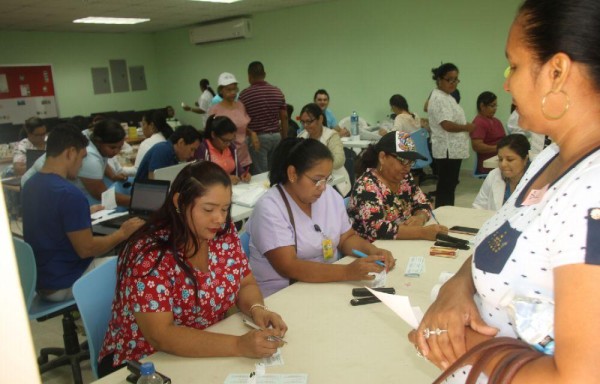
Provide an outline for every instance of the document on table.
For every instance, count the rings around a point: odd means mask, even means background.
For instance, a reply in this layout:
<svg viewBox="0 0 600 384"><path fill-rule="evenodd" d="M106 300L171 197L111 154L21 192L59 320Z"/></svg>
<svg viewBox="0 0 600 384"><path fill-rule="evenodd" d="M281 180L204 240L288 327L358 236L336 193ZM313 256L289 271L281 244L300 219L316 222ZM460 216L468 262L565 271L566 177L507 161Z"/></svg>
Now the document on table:
<svg viewBox="0 0 600 384"><path fill-rule="evenodd" d="M248 207L254 207L254 206L258 200L267 190L262 184L243 184L241 183L233 187L232 197L232 201L237 204Z"/></svg>
<svg viewBox="0 0 600 384"><path fill-rule="evenodd" d="M112 187L103 192L101 196L101 204L103 205L105 210L112 210L117 209L115 188L113 187Z"/></svg>
<svg viewBox="0 0 600 384"><path fill-rule="evenodd" d="M418 328L418 326L423 316L422 310L417 306L415 307L411 306L408 296L393 295L375 291L367 287L365 287L375 296L406 322L409 325L414 329Z"/></svg>
<svg viewBox="0 0 600 384"><path fill-rule="evenodd" d="M263 384L308 384L308 374L275 374L253 375L252 377L248 374L233 373L228 375L223 384L246 384L250 383Z"/></svg>

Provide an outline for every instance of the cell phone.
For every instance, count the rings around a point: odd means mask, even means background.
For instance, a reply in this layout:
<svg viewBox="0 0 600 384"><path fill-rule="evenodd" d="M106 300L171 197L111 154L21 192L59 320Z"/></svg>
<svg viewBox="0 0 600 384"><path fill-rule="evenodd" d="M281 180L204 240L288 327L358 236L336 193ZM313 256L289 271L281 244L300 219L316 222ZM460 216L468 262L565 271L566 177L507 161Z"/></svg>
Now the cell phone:
<svg viewBox="0 0 600 384"><path fill-rule="evenodd" d="M450 228L449 227L449 232L452 232L466 234L475 235L478 233L479 229L475 228L460 226L454 226Z"/></svg>
<svg viewBox="0 0 600 384"><path fill-rule="evenodd" d="M453 248L464 250L469 250L470 248L468 244L462 243L458 243L443 241L437 240L434 244L434 246Z"/></svg>
<svg viewBox="0 0 600 384"><path fill-rule="evenodd" d="M352 295L355 297L373 297L374 295L366 288L353 288L352 291ZM392 287L387 288L383 287L379 287L381 288L371 288L374 290L380 292L391 294L395 294L395 289Z"/></svg>
<svg viewBox="0 0 600 384"><path fill-rule="evenodd" d="M467 245L469 244L469 241L444 234L440 233L439 232L436 236L436 240L439 240L447 242L452 243Z"/></svg>
<svg viewBox="0 0 600 384"><path fill-rule="evenodd" d="M373 296L371 297L367 297L356 299L352 299L351 298L350 303L352 306L356 306L368 304L380 302L380 301L377 297Z"/></svg>
<svg viewBox="0 0 600 384"><path fill-rule="evenodd" d="M126 380L131 383L136 384L141 375L140 370L141 372L141 363L138 361L127 361L127 369L132 373L127 376ZM160 376L163 380L163 384L171 384L171 379L157 371L155 373Z"/></svg>

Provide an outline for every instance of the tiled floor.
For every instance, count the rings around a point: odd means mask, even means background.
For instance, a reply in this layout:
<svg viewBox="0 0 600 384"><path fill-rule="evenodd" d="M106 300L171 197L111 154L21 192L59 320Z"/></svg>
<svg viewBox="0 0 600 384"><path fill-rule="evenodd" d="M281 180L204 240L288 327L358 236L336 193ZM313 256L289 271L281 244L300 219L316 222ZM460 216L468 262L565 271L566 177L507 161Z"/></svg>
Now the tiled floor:
<svg viewBox="0 0 600 384"><path fill-rule="evenodd" d="M30 324L36 351L43 347L62 345L62 327L60 318L54 318L41 323L34 321ZM474 179L469 171L463 170L461 174L461 180L457 190L456 200L455 202L457 206L470 207L476 195L480 188L482 180ZM73 382L70 367L62 367L46 373L42 376L43 384L65 384ZM81 365L83 375L84 383L89 383L93 381L93 378L89 362L83 362ZM425 192L435 189L435 183L432 181L426 181L422 187ZM80 337L80 343L84 339Z"/></svg>

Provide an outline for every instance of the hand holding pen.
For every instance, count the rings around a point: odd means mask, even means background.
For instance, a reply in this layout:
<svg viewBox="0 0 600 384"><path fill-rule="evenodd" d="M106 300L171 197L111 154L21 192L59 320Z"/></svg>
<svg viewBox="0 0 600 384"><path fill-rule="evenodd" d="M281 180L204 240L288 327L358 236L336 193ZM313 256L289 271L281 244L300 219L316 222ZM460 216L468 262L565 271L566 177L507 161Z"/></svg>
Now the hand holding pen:
<svg viewBox="0 0 600 384"><path fill-rule="evenodd" d="M377 248L377 250L374 254L370 256L361 251L354 249L352 251L353 255L366 261L377 260L374 262L378 265L384 267L388 271L394 268L395 264L395 260L392 255L389 251L383 249ZM375 257L375 259L372 258Z"/></svg>
<svg viewBox="0 0 600 384"><path fill-rule="evenodd" d="M250 320L246 318L241 319L245 325L253 329L260 331L264 331L266 330L260 327ZM282 337L272 334L268 335L266 339L269 341L276 341L284 344L288 343ZM267 329L267 331L277 331L274 329Z"/></svg>

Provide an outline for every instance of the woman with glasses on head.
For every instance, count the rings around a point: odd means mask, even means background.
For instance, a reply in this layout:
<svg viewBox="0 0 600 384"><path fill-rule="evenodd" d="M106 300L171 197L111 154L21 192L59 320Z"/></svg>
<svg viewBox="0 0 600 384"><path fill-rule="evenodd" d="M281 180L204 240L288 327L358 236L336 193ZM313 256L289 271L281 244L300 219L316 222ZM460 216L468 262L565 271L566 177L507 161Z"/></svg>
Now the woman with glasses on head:
<svg viewBox="0 0 600 384"><path fill-rule="evenodd" d="M233 184L238 184L240 181L249 182L251 177L249 171L249 167L243 167L240 162L234 142L236 131L236 126L228 117L211 115L207 120L204 133L204 140L196 151L194 157L199 160L211 161L217 164L228 173Z"/></svg>
<svg viewBox="0 0 600 384"><path fill-rule="evenodd" d="M346 159L344 152L344 148L338 133L332 129L323 126L325 116L319 105L312 103L304 106L300 113L300 121L304 127L304 131L297 137L304 138L311 138L319 141L327 146L333 156L333 169L332 176L341 178L343 181L336 184L336 189L340 192L342 196L346 196L350 192L351 186L350 179L347 171L344 166Z"/></svg>
<svg viewBox="0 0 600 384"><path fill-rule="evenodd" d="M333 169L333 157L325 145L314 139L290 139L283 140L275 150L273 165L269 176L272 187L257 203L247 224L247 229L250 235L250 264L264 296L268 296L286 287L293 281L313 282L317 283L352 280L371 280L375 276L369 275L393 268L394 260L390 252L376 247L360 237L351 227L342 197L327 184ZM371 256L356 260L346 265L332 265L342 255L351 255L353 248ZM385 267L378 265L376 261L385 262Z"/></svg>
<svg viewBox="0 0 600 384"><path fill-rule="evenodd" d="M416 160L426 158L416 151L414 143L407 133L397 132L391 132L384 135L377 144L369 146L363 154L358 168L364 172L355 182L348 207L348 213L352 221L352 226L359 235L372 242L379 239L383 240L402 239L418 239L435 240L438 233L447 233L447 227L439 225L425 225L431 217L431 204L413 179L410 172L412 166Z"/></svg>
<svg viewBox="0 0 600 384"><path fill-rule="evenodd" d="M432 69L433 79L436 83L437 88L432 91L428 106L429 123L431 130L432 154L438 168L438 180L436 190L436 207L447 205L454 205L456 187L459 181L459 175L462 159L469 158L469 133L475 129L475 125L466 122L464 111L459 105L451 94L455 91L457 86L460 81L458 68L453 63L445 63L436 68Z"/></svg>
<svg viewBox="0 0 600 384"><path fill-rule="evenodd" d="M497 109L497 98L495 94L486 90L477 97L477 105L478 115L474 118L473 123L476 128L470 134L473 149L477 154L477 173L482 174L487 174L492 170L483 166L483 162L492 157L498 153L496 146L500 139L506 136L505 130L500 120L494 117Z"/></svg>

